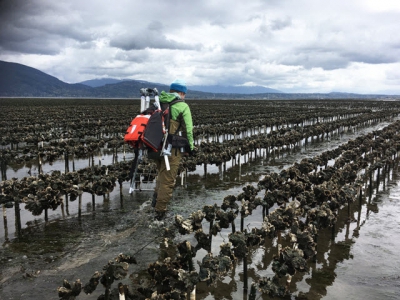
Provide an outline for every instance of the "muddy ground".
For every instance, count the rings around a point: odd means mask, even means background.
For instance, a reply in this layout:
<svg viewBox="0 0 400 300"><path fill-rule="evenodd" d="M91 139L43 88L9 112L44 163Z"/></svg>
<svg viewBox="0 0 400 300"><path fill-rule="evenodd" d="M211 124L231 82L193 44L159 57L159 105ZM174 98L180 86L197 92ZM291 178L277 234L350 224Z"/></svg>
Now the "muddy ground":
<svg viewBox="0 0 400 300"><path fill-rule="evenodd" d="M132 286L132 293L136 289L132 284L137 282L138 273L146 274L147 266L158 259L160 243L162 239L164 228L169 227L174 228L172 214L163 222L155 221L152 209L150 205L150 192L144 192L135 195L133 200L129 194L124 194L124 207L117 209L97 208L95 212L84 214L80 217L74 216L61 220L57 220L24 229L21 237L15 239L4 245L1 250L0 285L0 298L18 300L27 299L31 300L40 299L58 299L57 287L62 286L64 278L70 282L80 279L83 285L87 283L96 270L102 272L102 267L122 253L135 256L138 264L131 264L128 271L129 276L120 282ZM76 299L96 299L105 291L100 284L92 295L86 295L82 292ZM119 203L119 199L109 200ZM113 287L117 286L116 282Z"/></svg>
<svg viewBox="0 0 400 300"><path fill-rule="evenodd" d="M208 204L218 203L228 194L238 195L244 185L258 182L264 174L281 170L306 157L311 157L345 142L354 135L330 141L327 145L322 143L298 152L255 162L242 168L232 167L221 177L216 168L206 181L202 176L191 174L186 188L177 187L170 208L171 214L165 223L155 223L150 205L151 191L136 192L132 198L128 193L129 187L124 185L122 206L118 190L107 200L97 199L95 210L87 203L80 218L75 211L70 216L55 218L45 224L41 215L28 224L24 224L21 236L11 238L0 246L0 299L58 299L57 287L62 286L64 278L72 283L79 278L84 286L96 271L101 271L108 261L114 259L121 253L133 255L138 263L129 265L128 276L122 282L138 295L136 287L146 283L148 266L163 255L160 249L165 227L173 229L173 216L178 213L184 217ZM335 241L331 239L331 231L319 236L318 248L320 252L316 264L311 264L310 270L293 285L293 292L297 294L296 299L397 299L399 288L397 256L399 229L398 215L400 191L398 187L399 177L393 175L392 182L387 189L365 202L362 207L352 207L352 217L359 222L337 224ZM243 277L237 269L214 289L198 286L198 299L245 299L242 288ZM270 263L270 252L275 251L276 243L272 240L270 246L258 249L252 256L249 270L254 270L257 276L271 276ZM100 284L90 296L82 293L76 299L97 299L105 290ZM216 248L224 239L218 235L213 242ZM177 234L175 241L191 238ZM258 222L262 219L257 215L252 219ZM11 229L14 225L11 220L8 225ZM347 207L345 213L343 218L347 218ZM311 297L298 297L302 294ZM116 288L118 281L111 287Z"/></svg>

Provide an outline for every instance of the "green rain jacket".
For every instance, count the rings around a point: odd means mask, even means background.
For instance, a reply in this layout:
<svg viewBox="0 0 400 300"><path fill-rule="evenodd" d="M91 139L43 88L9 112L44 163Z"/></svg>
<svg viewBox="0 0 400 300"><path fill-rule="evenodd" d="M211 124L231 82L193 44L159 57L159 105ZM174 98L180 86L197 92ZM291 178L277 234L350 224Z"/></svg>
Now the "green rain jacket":
<svg viewBox="0 0 400 300"><path fill-rule="evenodd" d="M189 107L187 103L183 102L177 102L170 107L171 119L181 123L180 130L183 134L188 140L191 150L195 149L194 148L193 129L193 124L191 112ZM179 93L168 93L163 90L160 94L159 99L160 103L170 103L176 99L181 99ZM172 130L170 133L175 134Z"/></svg>

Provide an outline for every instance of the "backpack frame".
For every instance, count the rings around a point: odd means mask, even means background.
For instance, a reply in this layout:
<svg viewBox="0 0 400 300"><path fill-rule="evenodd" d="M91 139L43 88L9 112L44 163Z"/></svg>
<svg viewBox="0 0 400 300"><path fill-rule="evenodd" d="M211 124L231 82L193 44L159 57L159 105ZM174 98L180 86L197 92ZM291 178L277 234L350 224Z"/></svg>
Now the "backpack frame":
<svg viewBox="0 0 400 300"><path fill-rule="evenodd" d="M134 118L128 128L124 137L124 141L134 150L135 155L130 173L131 185L129 193L132 193L135 187L135 180L139 163L141 162L144 150L156 152L160 152L160 156L164 156L167 171L170 169L168 157L171 149L167 147L168 140L168 132L170 117L170 106L178 102L182 102L184 100L178 99L171 101L173 102L160 104L157 89L143 88L140 90L141 94L141 113ZM150 107L150 97L154 95L154 104Z"/></svg>

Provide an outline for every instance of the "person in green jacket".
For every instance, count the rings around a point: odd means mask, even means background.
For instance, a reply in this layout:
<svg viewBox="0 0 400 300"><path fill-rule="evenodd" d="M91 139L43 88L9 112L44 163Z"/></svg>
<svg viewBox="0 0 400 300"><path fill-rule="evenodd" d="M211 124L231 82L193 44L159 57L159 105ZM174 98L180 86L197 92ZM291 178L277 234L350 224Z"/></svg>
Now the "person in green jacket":
<svg viewBox="0 0 400 300"><path fill-rule="evenodd" d="M155 160L157 165L158 175L152 205L155 209L155 218L159 220L163 219L167 210L167 206L171 199L175 185L177 173L181 158L184 155L194 155L193 125L191 112L187 103L184 101L187 90L186 81L178 79L171 83L169 93L162 91L159 98L161 104L166 103L170 104L170 121L168 131L169 138L180 136L178 139L186 141L186 147L175 146L173 141L172 146L171 155L168 157L169 159L170 170L167 170L164 159L161 157ZM172 100L176 103L171 104Z"/></svg>

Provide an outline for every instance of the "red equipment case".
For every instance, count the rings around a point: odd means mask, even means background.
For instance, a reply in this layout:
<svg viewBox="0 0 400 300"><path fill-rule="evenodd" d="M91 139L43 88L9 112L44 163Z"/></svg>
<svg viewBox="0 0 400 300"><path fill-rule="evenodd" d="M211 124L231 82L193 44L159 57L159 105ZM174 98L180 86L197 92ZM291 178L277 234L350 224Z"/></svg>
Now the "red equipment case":
<svg viewBox="0 0 400 300"><path fill-rule="evenodd" d="M142 115L137 115L131 122L124 137L124 141L128 143L131 147L138 148L140 143L141 141L142 143L142 137L148 123L151 116L152 115L146 115L140 114Z"/></svg>

